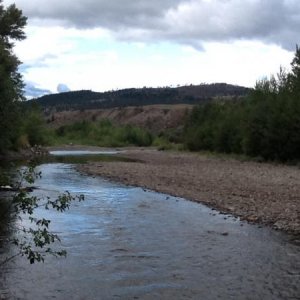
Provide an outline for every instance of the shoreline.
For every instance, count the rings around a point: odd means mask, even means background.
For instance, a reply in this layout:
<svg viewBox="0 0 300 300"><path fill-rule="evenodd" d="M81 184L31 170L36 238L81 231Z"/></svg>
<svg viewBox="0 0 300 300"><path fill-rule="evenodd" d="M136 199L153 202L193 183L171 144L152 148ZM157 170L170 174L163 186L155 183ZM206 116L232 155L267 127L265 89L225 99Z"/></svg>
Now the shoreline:
<svg viewBox="0 0 300 300"><path fill-rule="evenodd" d="M223 213L230 214L252 223L260 223L296 235L300 235L300 167L245 161L240 161L233 159L226 159L186 152L167 152L146 148L126 148L121 150L120 156L135 160L135 162L93 162L76 166L79 171L94 176L100 176L106 179L132 186L136 186L202 203Z"/></svg>

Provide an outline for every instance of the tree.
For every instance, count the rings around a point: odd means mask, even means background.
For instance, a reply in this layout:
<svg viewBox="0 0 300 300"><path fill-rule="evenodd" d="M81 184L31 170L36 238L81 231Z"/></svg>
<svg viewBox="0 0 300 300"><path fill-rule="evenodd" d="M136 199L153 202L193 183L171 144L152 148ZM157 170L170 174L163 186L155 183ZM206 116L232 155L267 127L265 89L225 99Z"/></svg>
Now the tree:
<svg viewBox="0 0 300 300"><path fill-rule="evenodd" d="M49 229L50 220L35 218L34 213L36 208L41 207L47 209L51 208L61 212L65 211L73 200L78 199L79 201L83 200L83 196L74 197L67 192L61 195L55 200L48 198L44 201L30 194L30 188L26 187L26 183L32 184L35 178L40 175L35 172L34 168L22 168L16 181L10 178L3 181L4 175L0 168L0 185L15 182L12 197L8 197L7 203L3 206L3 201L0 201L0 214L1 220L6 217L5 221L15 234L11 241L17 246L15 255L7 257L4 261L0 261L0 266L18 255L25 256L31 263L44 260L45 255L51 254L55 256L61 256L66 254L64 250L53 250L50 245L60 239L57 235L50 232ZM39 117L33 109L24 116L26 120L21 122L20 113L20 104L23 99L23 84L22 77L18 70L20 62L13 51L14 45L14 41L19 41L25 39L24 28L28 19L22 13L14 4L5 8L0 0L0 153L12 148L20 134L28 134L31 143L36 143L41 136L36 127L39 121ZM10 223L9 220L22 219L22 215L27 217L31 223L31 226L27 227L22 222L16 223Z"/></svg>
<svg viewBox="0 0 300 300"><path fill-rule="evenodd" d="M24 40L25 35L23 30L28 19L22 15L22 11L17 8L14 4L4 8L1 0L0 1L0 153L12 146L18 135L19 115L19 104L22 99L23 101L23 87L22 77L18 71L18 69L20 62L13 52L14 41Z"/></svg>
<svg viewBox="0 0 300 300"><path fill-rule="evenodd" d="M290 75L292 88L292 92L296 94L296 96L300 97L300 49L298 45L296 45L296 48L295 55L291 63L292 71Z"/></svg>
<svg viewBox="0 0 300 300"><path fill-rule="evenodd" d="M281 67L279 73L275 76L258 81L255 87L248 96L242 101L219 101L206 103L199 107L194 109L187 120L185 125L184 140L186 147L191 150L206 150L223 152L242 153L250 156L262 158L266 160L291 161L299 161L300 157L300 49L297 45L294 58L291 63L292 68L291 72L287 72Z"/></svg>

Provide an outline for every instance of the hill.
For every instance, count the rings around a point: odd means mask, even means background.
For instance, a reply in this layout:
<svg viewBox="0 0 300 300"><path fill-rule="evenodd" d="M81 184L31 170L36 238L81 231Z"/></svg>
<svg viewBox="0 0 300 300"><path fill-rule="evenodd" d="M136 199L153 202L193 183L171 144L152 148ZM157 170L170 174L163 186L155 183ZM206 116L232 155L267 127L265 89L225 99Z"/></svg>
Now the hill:
<svg viewBox="0 0 300 300"><path fill-rule="evenodd" d="M214 84L206 84L185 86L174 88L169 87L161 88L148 88L134 89L136 88L104 92L95 92L88 90L75 91L48 95L32 100L28 101L28 103L37 103L42 107L45 112L93 109L101 109L134 106L141 106L163 104L190 104L194 105L218 97L238 97L245 96L251 90L247 88L223 83L216 83Z"/></svg>
<svg viewBox="0 0 300 300"><path fill-rule="evenodd" d="M48 116L47 119L48 126L56 129L62 126L73 124L74 122L87 121L96 122L94 121L108 120L117 125L134 125L145 129L153 133L157 134L165 130L174 129L182 126L188 113L192 109L193 105L181 104L177 104L173 105L152 105L133 107L122 107L106 109L95 109L82 111L78 110L55 112Z"/></svg>

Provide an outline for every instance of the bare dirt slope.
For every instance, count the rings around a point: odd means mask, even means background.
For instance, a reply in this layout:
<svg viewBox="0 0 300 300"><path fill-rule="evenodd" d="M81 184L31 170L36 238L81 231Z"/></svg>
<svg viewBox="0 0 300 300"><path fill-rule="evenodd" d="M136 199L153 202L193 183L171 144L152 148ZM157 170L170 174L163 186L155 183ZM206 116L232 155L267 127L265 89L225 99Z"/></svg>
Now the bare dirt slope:
<svg viewBox="0 0 300 300"><path fill-rule="evenodd" d="M60 126L73 123L76 121L86 120L95 121L106 119L111 120L114 124L124 125L129 124L134 125L151 130L153 132L159 133L160 131L171 128L176 128L182 125L188 112L194 106L188 105L153 105L149 106L128 107L108 109L77 111L65 111L52 114L48 119L48 124L52 127L56 128Z"/></svg>
<svg viewBox="0 0 300 300"><path fill-rule="evenodd" d="M249 221L268 224L274 227L300 234L300 171L299 167L240 161L231 159L224 159L189 153L172 153L146 149L147 150L127 150L124 154L127 157L139 160L138 162L111 162L91 163L80 167L81 171L102 176L123 183L142 187L204 203L221 211L231 213Z"/></svg>

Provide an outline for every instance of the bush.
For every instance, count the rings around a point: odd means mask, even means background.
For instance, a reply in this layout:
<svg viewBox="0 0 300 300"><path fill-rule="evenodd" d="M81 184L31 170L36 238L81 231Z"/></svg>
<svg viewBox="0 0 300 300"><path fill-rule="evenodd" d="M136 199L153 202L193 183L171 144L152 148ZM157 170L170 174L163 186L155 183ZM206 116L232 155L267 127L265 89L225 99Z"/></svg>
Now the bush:
<svg viewBox="0 0 300 300"><path fill-rule="evenodd" d="M54 143L58 144L61 143L74 143L110 147L117 147L133 145L138 146L149 146L152 144L153 138L152 134L141 128L129 125L123 126L115 126L108 120L102 120L98 122L83 121L74 123L75 124L63 126L55 130L55 139Z"/></svg>
<svg viewBox="0 0 300 300"><path fill-rule="evenodd" d="M156 137L153 142L153 146L157 147L157 149L161 151L170 150L174 148L172 143L167 139L164 137Z"/></svg>
<svg viewBox="0 0 300 300"><path fill-rule="evenodd" d="M45 126L45 122L40 111L37 109L30 109L30 110L26 112L26 116L24 119L21 131L23 134L27 135L28 141L30 145L45 145L47 142L47 131Z"/></svg>

